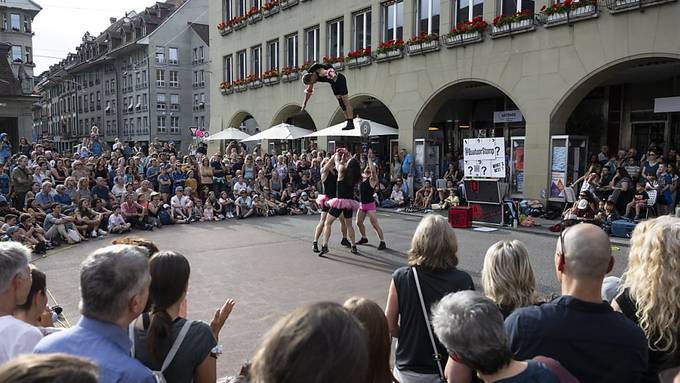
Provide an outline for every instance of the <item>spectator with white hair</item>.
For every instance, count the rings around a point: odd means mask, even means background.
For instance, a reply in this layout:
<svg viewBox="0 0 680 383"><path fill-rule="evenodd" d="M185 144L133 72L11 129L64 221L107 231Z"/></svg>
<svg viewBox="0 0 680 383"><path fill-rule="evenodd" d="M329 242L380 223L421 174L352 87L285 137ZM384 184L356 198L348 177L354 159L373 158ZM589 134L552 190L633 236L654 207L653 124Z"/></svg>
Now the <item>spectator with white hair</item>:
<svg viewBox="0 0 680 383"><path fill-rule="evenodd" d="M521 308L512 313L505 321L511 351L517 358L528 359L541 355L556 359L582 382L639 382L648 366L647 343L644 334L634 323L612 309L610 305L602 300L600 295L603 279L611 270L614 264L609 239L606 233L595 225L583 223L569 228L561 233L555 251L555 270L561 286L562 296L544 305Z"/></svg>
<svg viewBox="0 0 680 383"><path fill-rule="evenodd" d="M0 366L16 355L31 352L33 347L42 336L39 331L33 331L22 321L13 316L16 307L25 303L32 285L32 278L29 263L31 251L26 247L16 242L2 242L0 246L0 340Z"/></svg>
<svg viewBox="0 0 680 383"><path fill-rule="evenodd" d="M81 300L80 304L82 316L78 324L71 328L49 336L40 341L34 351L41 354L58 352L85 357L95 362L100 369L100 382L105 383L144 382L155 383L152 372L130 356L132 343L128 335L128 325L144 311L149 293L150 277L147 250L141 247L126 245L113 245L96 250L81 263L80 280Z"/></svg>
<svg viewBox="0 0 680 383"><path fill-rule="evenodd" d="M85 359L62 354L54 354L42 355L26 354L14 359L0 368L0 382L8 383L99 383L97 366Z"/></svg>
<svg viewBox="0 0 680 383"><path fill-rule="evenodd" d="M515 360L509 349L507 337L504 328L503 316L495 302L479 293L472 291L461 291L446 296L432 308L432 324L437 337L446 347L452 358L476 371L479 378L486 382L506 381L513 382L533 382L550 383L559 381L555 374L543 363L535 360L521 361Z"/></svg>

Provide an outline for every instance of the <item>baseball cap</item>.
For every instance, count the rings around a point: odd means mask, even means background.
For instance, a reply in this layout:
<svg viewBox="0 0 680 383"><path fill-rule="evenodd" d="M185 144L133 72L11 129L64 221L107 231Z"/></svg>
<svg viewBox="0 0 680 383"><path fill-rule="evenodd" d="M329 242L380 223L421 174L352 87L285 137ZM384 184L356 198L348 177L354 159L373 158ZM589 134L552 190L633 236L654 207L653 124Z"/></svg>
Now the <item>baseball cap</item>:
<svg viewBox="0 0 680 383"><path fill-rule="evenodd" d="M8 228L6 232L8 234L6 235L11 235L20 229L19 228L18 226L12 226Z"/></svg>

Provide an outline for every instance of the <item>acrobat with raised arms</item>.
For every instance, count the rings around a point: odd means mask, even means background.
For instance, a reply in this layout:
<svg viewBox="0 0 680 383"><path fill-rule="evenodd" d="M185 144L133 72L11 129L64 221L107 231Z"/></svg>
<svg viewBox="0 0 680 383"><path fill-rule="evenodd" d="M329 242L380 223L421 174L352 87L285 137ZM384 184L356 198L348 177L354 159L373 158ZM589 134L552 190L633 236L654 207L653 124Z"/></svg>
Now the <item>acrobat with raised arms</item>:
<svg viewBox="0 0 680 383"><path fill-rule="evenodd" d="M324 64L316 63L311 66L302 78L303 83L308 86L305 90L305 98L303 103L302 110L306 108L307 104L313 93L314 83L319 82L329 83L336 98L345 116L347 123L343 130L350 130L354 129L353 118L353 110L348 97L348 91L346 77L342 74L337 72L333 66L329 64Z"/></svg>

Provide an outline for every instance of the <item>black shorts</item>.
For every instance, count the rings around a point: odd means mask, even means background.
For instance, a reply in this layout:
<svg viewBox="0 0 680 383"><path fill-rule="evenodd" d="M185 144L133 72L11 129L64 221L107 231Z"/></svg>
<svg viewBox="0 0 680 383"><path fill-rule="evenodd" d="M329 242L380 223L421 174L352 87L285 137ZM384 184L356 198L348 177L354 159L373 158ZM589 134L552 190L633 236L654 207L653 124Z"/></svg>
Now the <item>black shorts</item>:
<svg viewBox="0 0 680 383"><path fill-rule="evenodd" d="M326 204L322 204L324 205L321 205L321 211L325 213L328 213L330 209Z"/></svg>
<svg viewBox="0 0 680 383"><path fill-rule="evenodd" d="M338 72L336 80L334 82L330 82L333 93L336 96L344 96L348 95L348 91L346 79L344 75Z"/></svg>
<svg viewBox="0 0 680 383"><path fill-rule="evenodd" d="M341 214L341 212L345 219L351 219L353 214L353 210L349 209L343 210L335 208L330 208L329 210L329 214L335 218L339 218Z"/></svg>

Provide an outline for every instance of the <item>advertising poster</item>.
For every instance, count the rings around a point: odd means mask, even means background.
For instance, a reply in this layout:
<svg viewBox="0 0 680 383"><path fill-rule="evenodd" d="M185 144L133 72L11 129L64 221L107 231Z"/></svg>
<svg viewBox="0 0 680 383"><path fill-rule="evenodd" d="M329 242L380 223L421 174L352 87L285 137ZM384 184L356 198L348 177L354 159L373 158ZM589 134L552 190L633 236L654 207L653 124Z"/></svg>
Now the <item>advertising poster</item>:
<svg viewBox="0 0 680 383"><path fill-rule="evenodd" d="M504 138L500 137L494 138L473 138L463 140L464 170L465 177L484 178L506 178L506 162L505 143Z"/></svg>

